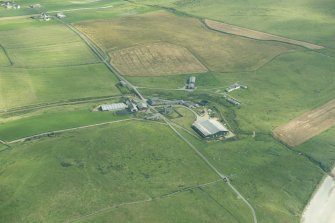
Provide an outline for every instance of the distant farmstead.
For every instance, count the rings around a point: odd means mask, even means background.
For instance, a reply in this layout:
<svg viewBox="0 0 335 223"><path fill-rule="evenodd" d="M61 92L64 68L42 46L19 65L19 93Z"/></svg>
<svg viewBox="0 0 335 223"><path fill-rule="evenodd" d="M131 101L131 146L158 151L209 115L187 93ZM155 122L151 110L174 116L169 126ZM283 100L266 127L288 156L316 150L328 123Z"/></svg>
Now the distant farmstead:
<svg viewBox="0 0 335 223"><path fill-rule="evenodd" d="M215 119L209 119L207 120L195 122L192 126L193 129L204 138L218 138L227 135L229 132L229 130L221 123Z"/></svg>
<svg viewBox="0 0 335 223"><path fill-rule="evenodd" d="M0 5L5 8L8 9L19 9L22 7L18 4L13 2L7 1L0 1Z"/></svg>
<svg viewBox="0 0 335 223"><path fill-rule="evenodd" d="M235 83L233 84L228 87L227 87L225 91L227 92L231 92L235 90L243 88L241 89L247 89L247 86L239 84L240 83Z"/></svg>

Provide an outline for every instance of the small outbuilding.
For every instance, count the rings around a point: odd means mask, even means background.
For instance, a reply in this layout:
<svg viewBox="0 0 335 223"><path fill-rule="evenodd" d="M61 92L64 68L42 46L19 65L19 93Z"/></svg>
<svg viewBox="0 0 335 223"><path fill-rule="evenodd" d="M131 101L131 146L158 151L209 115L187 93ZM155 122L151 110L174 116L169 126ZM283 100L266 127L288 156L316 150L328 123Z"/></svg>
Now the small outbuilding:
<svg viewBox="0 0 335 223"><path fill-rule="evenodd" d="M188 80L186 86L187 89L195 89L196 76L195 78L195 76L191 76Z"/></svg>
<svg viewBox="0 0 335 223"><path fill-rule="evenodd" d="M58 12L56 15L57 18L61 19L66 18L66 15L62 12Z"/></svg>
<svg viewBox="0 0 335 223"><path fill-rule="evenodd" d="M30 5L30 8L36 9L37 8L41 8L41 5L39 4L34 4Z"/></svg>
<svg viewBox="0 0 335 223"><path fill-rule="evenodd" d="M192 128L200 135L204 138L218 138L227 135L229 132L229 130L220 122L215 119L206 119L208 120L198 121L193 123Z"/></svg>
<svg viewBox="0 0 335 223"><path fill-rule="evenodd" d="M139 110L144 110L148 109L148 106L146 102L140 101L136 103L137 106Z"/></svg>

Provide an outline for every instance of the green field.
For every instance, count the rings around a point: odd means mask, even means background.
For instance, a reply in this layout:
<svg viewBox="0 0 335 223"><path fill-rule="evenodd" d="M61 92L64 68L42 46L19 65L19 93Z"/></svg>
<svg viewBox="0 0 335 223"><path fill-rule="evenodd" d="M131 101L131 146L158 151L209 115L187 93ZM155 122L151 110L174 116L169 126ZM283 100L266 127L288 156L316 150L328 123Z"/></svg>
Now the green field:
<svg viewBox="0 0 335 223"><path fill-rule="evenodd" d="M0 215L3 222L61 222L83 216L113 205L151 198L156 199L167 194L189 187L214 181L218 179L200 159L180 140L166 127L162 125L139 122L127 122L73 132L64 134L60 137L16 145L10 150L2 152L0 158L1 179L0 183L1 195ZM172 211L180 216L184 213L197 213L199 207L209 206L214 208L202 210L200 214L195 216L185 216L185 219L192 219L200 222L212 219L212 214L217 215L217 221L227 220L231 222L247 222L251 215L246 208L231 192L225 185L214 185L204 191L197 189L169 198L153 201L153 213L145 212L141 214L150 222L157 222L150 216L159 216L163 211L168 218L167 222L172 221L176 216L168 214L165 208L173 199L182 200L175 208L170 207ZM116 218L122 220L132 216L118 211ZM132 138L130 141L125 133L132 129ZM197 200L196 204L189 206L189 204ZM241 212L234 212L237 208ZM159 143L164 140L164 144Z"/></svg>
<svg viewBox="0 0 335 223"><path fill-rule="evenodd" d="M129 118L129 115L118 116L110 112L103 113L101 112L94 112L86 110L79 110L77 111L70 111L53 113L30 117L8 122L0 125L0 139L6 141L10 141L21 138L31 136L42 133L72 128L101 123L114 121Z"/></svg>
<svg viewBox="0 0 335 223"><path fill-rule="evenodd" d="M114 95L120 94L118 90L115 86L117 80L114 75L102 64L100 64L98 58L80 38L66 27L57 23L53 22L47 25L38 25L40 22L27 19L25 20L21 19L6 23L0 23L0 43L7 52L9 57L13 63L12 66L0 67L0 109L6 109L34 104L81 98Z"/></svg>
<svg viewBox="0 0 335 223"><path fill-rule="evenodd" d="M24 106L32 104L82 98L114 95L118 95L119 92L115 85L117 81L111 72L102 64L95 64L93 65L88 65L68 67L53 68L33 69L0 68L0 89L1 93L0 98L0 108L4 109Z"/></svg>
<svg viewBox="0 0 335 223"><path fill-rule="evenodd" d="M11 65L11 62L4 49L0 44L0 67L4 66L8 66Z"/></svg>
<svg viewBox="0 0 335 223"><path fill-rule="evenodd" d="M335 139L334 137L335 133L335 129L334 127L319 135L317 136L308 141L301 145L296 148L295 149L300 152L306 154L314 160L322 167L328 171L332 171L330 170L334 167L335 159Z"/></svg>

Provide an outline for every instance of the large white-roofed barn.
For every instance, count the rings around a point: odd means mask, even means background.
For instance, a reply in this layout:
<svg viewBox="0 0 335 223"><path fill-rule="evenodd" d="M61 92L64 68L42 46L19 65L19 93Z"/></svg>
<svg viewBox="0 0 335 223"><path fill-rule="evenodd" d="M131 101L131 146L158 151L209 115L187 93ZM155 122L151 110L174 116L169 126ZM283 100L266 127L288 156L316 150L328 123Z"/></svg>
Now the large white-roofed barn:
<svg viewBox="0 0 335 223"><path fill-rule="evenodd" d="M192 126L193 129L204 138L218 138L223 136L229 133L229 130L221 123L215 119L207 119L209 120L199 121L195 122Z"/></svg>

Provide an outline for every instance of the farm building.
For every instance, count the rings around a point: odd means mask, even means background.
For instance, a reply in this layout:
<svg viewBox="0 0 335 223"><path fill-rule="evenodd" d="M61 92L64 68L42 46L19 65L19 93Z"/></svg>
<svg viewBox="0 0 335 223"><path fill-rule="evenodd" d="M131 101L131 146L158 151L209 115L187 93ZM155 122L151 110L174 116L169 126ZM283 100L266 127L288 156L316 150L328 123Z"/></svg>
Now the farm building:
<svg viewBox="0 0 335 223"><path fill-rule="evenodd" d="M46 21L50 21L51 17L52 16L50 16L46 13L41 13L39 17L39 19Z"/></svg>
<svg viewBox="0 0 335 223"><path fill-rule="evenodd" d="M230 97L226 97L226 100L230 103L237 106L240 106L242 104L237 100L235 99Z"/></svg>
<svg viewBox="0 0 335 223"><path fill-rule="evenodd" d="M66 17L66 15L62 12L60 12L56 14L56 17L60 19L62 19Z"/></svg>
<svg viewBox="0 0 335 223"><path fill-rule="evenodd" d="M129 100L127 100L126 103L128 108L130 112L137 112L138 111L138 107L137 106L133 101Z"/></svg>
<svg viewBox="0 0 335 223"><path fill-rule="evenodd" d="M35 8L33 9L37 8L41 8L41 5L39 4L34 4L29 6L31 7L29 8Z"/></svg>
<svg viewBox="0 0 335 223"><path fill-rule="evenodd" d="M137 102L136 105L137 106L139 110L144 110L148 109L148 106L146 102L140 101L141 102Z"/></svg>
<svg viewBox="0 0 335 223"><path fill-rule="evenodd" d="M148 104L152 106L167 105L173 105L182 104L185 102L182 100L168 100L155 98L151 98L147 100Z"/></svg>
<svg viewBox="0 0 335 223"><path fill-rule="evenodd" d="M128 85L127 84L125 81L122 80L119 82L120 86L124 87Z"/></svg>
<svg viewBox="0 0 335 223"><path fill-rule="evenodd" d="M225 135L229 133L229 130L221 123L215 119L207 119L209 120L195 122L192 126L193 129L204 138L217 138Z"/></svg>
<svg viewBox="0 0 335 223"><path fill-rule="evenodd" d="M13 2L7 1L3 2L2 0L1 5L1 6L7 9L19 9L22 7L18 4Z"/></svg>
<svg viewBox="0 0 335 223"><path fill-rule="evenodd" d="M195 78L195 76L191 76L188 80L186 87L188 89L195 89L196 76Z"/></svg>
<svg viewBox="0 0 335 223"><path fill-rule="evenodd" d="M243 88L243 89L247 89L247 86L238 84L239 83L235 83L231 85L224 90L227 92L231 92L238 89Z"/></svg>
<svg viewBox="0 0 335 223"><path fill-rule="evenodd" d="M124 103L116 103L112 104L108 104L99 106L100 110L103 111L113 111L122 110L128 108L128 106Z"/></svg>

